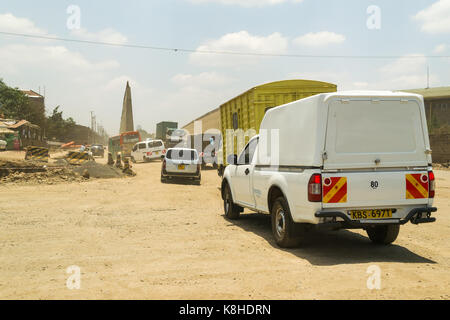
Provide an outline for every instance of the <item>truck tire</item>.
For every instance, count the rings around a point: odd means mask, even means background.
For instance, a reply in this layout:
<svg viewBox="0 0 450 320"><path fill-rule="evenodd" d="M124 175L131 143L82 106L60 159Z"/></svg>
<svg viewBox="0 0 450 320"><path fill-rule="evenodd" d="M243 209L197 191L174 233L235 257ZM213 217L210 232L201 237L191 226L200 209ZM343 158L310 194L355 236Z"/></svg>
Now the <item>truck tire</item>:
<svg viewBox="0 0 450 320"><path fill-rule="evenodd" d="M271 214L272 229L273 235L278 246L285 248L291 248L296 247L300 244L302 237L302 229L300 224L296 224L292 219L289 207L287 202L284 197L278 197L275 201L272 207Z"/></svg>
<svg viewBox="0 0 450 320"><path fill-rule="evenodd" d="M224 210L225 216L227 219L234 220L238 219L242 210L243 209L239 206L234 204L232 197L231 189L230 188L228 184L225 184L224 197Z"/></svg>
<svg viewBox="0 0 450 320"><path fill-rule="evenodd" d="M377 244L381 244L386 245L390 244L396 240L398 236L400 228L400 225L385 225L383 226L377 226L366 229L366 231L371 241Z"/></svg>

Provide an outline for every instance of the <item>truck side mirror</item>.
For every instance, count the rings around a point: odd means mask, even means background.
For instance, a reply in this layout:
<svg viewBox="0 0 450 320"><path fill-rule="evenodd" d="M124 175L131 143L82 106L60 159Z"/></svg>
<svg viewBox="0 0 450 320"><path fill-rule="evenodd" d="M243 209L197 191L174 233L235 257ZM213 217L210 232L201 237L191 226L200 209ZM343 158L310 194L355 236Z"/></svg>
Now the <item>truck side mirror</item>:
<svg viewBox="0 0 450 320"><path fill-rule="evenodd" d="M237 164L237 155L235 154L231 155L228 155L227 160L228 164L235 165Z"/></svg>

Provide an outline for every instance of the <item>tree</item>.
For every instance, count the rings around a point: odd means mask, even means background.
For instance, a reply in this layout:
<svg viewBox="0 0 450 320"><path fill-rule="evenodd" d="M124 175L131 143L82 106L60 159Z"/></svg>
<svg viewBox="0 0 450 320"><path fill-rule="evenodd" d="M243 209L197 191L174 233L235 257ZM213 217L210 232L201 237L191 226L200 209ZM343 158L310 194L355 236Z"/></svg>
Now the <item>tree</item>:
<svg viewBox="0 0 450 320"><path fill-rule="evenodd" d="M31 105L27 96L21 91L16 88L9 87L0 78L0 114L3 114L6 118L18 120L26 120L41 127L43 130L46 126L45 107L43 106L36 107Z"/></svg>
<svg viewBox="0 0 450 320"><path fill-rule="evenodd" d="M71 131L75 128L76 122L70 116L66 121L63 117L63 112L59 110L60 106L58 106L53 109L52 114L48 117L47 122L47 137L50 139L56 139L63 140L70 136Z"/></svg>

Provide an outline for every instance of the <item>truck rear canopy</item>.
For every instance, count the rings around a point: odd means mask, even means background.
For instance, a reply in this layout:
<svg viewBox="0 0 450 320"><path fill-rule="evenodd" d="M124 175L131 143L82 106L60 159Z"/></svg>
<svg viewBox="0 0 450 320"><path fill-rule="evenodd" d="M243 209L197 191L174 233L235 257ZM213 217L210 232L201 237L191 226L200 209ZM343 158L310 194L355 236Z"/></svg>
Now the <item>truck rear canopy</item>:
<svg viewBox="0 0 450 320"><path fill-rule="evenodd" d="M428 148L427 130L423 106L423 102L415 97L404 98L396 97L366 97L337 98L329 99L328 110L327 129L325 145L324 169L332 169L390 167L400 167L427 166L429 161L425 152Z"/></svg>

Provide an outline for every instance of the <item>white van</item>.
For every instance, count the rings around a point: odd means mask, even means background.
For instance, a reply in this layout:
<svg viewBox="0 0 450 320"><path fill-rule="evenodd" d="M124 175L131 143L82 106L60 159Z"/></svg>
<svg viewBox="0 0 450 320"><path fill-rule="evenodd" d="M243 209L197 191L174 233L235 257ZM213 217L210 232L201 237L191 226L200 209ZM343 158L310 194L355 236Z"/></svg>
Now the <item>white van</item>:
<svg viewBox="0 0 450 320"><path fill-rule="evenodd" d="M416 94L368 91L364 92L342 92L321 94L271 109L266 114L261 124L259 135L252 138L241 155L230 155L227 159L230 164L225 170L222 185L222 195L226 217L236 219L245 207L257 212L270 213L272 217L272 230L277 243L284 248L297 245L307 229L313 226L335 228L364 228L373 242L385 244L392 243L397 237L400 225L410 222L416 224L436 221L430 214L437 210L433 205L435 184L423 97Z"/></svg>
<svg viewBox="0 0 450 320"><path fill-rule="evenodd" d="M131 158L133 162L142 161L147 162L153 159L163 159L166 152L164 144L162 140L152 140L150 141L140 142L135 145L132 150L131 154Z"/></svg>

